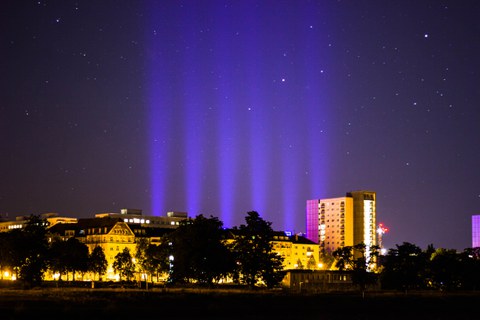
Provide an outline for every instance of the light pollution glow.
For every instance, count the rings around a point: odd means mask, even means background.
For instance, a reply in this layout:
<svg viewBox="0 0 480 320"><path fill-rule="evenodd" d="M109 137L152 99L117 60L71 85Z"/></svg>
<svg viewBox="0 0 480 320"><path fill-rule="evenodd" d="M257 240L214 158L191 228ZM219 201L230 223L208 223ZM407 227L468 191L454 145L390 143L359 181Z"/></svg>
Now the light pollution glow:
<svg viewBox="0 0 480 320"><path fill-rule="evenodd" d="M326 182L326 142L320 131L327 117L321 104L326 99L322 84L322 56L313 36L291 36L293 41L305 49L297 52L297 59L304 61L295 68L296 83L289 84L289 77L270 67L269 49L265 44L265 38L273 36L267 32L259 32L249 37L235 37L235 30L242 26L261 31L269 23L265 18L266 12L258 12L238 18L246 22L231 21L217 10L182 11L171 12L179 22L176 26L163 25L162 15L166 14L161 5L150 7L151 16L148 28L148 82L151 180L151 209L153 215L161 215L168 211L186 211L192 217L200 214L218 216L227 228L242 223L246 211L258 211L266 220L273 221L276 229L304 231L305 207L306 200L323 194ZM212 23L209 33L200 40L196 36L204 18ZM297 85L300 91L294 96L282 88L286 85ZM186 50L177 53L168 48L186 45ZM309 16L308 8L304 8L304 16Z"/></svg>

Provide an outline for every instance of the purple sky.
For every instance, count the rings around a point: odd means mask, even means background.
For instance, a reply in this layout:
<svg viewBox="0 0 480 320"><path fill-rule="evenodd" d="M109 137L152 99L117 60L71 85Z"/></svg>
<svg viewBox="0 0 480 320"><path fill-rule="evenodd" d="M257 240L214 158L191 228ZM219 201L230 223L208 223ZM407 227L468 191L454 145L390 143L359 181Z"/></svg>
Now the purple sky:
<svg viewBox="0 0 480 320"><path fill-rule="evenodd" d="M54 212L73 217L91 217L100 212L119 212L121 208L138 208L148 215L164 215L168 211L186 211L191 215L218 216L228 227L242 224L248 211L256 210L278 230L305 231L305 212L307 199L342 197L349 191L365 189L377 192L377 219L391 229L382 239L386 248L407 241L424 248L428 245L461 250L471 246L471 215L480 214L480 22L480 1L60 1L7 1L0 3L0 85L0 214L12 218L18 215Z"/></svg>

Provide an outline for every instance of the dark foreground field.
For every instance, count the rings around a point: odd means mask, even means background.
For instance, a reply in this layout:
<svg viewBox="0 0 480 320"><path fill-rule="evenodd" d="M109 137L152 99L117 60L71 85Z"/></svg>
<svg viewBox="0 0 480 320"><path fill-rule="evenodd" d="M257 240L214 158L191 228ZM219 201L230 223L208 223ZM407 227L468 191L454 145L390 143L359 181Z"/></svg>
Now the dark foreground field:
<svg viewBox="0 0 480 320"><path fill-rule="evenodd" d="M413 293L408 295L397 293L377 293L367 292L365 298L358 294L338 294L304 295L279 292L217 291L212 290L162 289L147 290L135 289L64 289L38 289L24 290L4 289L0 290L0 319L125 319L302 319L347 319L351 320L362 319L435 319L439 320L480 319L480 294Z"/></svg>

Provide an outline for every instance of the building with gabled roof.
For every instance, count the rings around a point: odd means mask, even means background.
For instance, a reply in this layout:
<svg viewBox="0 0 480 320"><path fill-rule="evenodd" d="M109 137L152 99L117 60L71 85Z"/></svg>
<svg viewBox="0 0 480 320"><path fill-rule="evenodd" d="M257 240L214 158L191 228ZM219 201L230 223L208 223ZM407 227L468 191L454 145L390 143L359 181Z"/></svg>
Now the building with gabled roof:
<svg viewBox="0 0 480 320"><path fill-rule="evenodd" d="M52 236L57 235L64 239L74 237L87 245L90 254L97 245L102 248L108 264L107 268L107 272L105 276L106 280L117 280L117 276L113 269L113 263L117 254L122 252L126 247L134 256L136 248L135 234L127 223L118 218L102 217L104 218L80 218L76 224L66 224L53 226L47 230Z"/></svg>
<svg viewBox="0 0 480 320"><path fill-rule="evenodd" d="M299 235L288 235L284 232L280 231L275 231L273 237L272 243L273 247L273 251L280 255L284 258L283 265L283 270L301 269L317 270L323 268L319 260L319 245L303 236Z"/></svg>
<svg viewBox="0 0 480 320"><path fill-rule="evenodd" d="M273 231L272 240L270 241L272 245L272 251L283 257L283 270L298 269L304 269L317 270L323 268L319 261L319 247L318 243L313 242L302 235L294 234L282 231ZM233 241L236 235L241 231L237 229L226 229L227 242Z"/></svg>

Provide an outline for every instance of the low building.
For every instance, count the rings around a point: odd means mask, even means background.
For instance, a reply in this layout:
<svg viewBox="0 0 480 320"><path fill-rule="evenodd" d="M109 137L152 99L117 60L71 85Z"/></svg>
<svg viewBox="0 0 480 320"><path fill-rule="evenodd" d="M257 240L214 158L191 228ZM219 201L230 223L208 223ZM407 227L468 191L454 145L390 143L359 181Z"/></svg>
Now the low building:
<svg viewBox="0 0 480 320"><path fill-rule="evenodd" d="M339 291L353 291L359 289L352 283L352 272L348 271L317 270L316 270L286 270L282 285L285 289L302 292L304 291L316 293Z"/></svg>
<svg viewBox="0 0 480 320"><path fill-rule="evenodd" d="M29 220L30 216L26 215L16 216L15 220L11 220L3 219L0 222L0 232L6 232L10 231L14 229L22 229ZM61 223L77 223L78 219L69 217L61 216L57 213L41 213L39 217L47 221L48 227Z"/></svg>
<svg viewBox="0 0 480 320"><path fill-rule="evenodd" d="M167 212L167 216L146 216L142 214L142 210L138 209L131 209L125 208L120 210L120 213L99 213L95 214L95 218L101 218L105 217L118 218L127 223L132 224L139 224L144 227L161 228L174 228L178 227L181 221L188 219L188 214L185 212Z"/></svg>
<svg viewBox="0 0 480 320"><path fill-rule="evenodd" d="M102 217L79 219L77 224L58 224L48 229L49 233L52 237L58 236L64 240L74 237L86 244L91 253L97 245L102 248L108 264L104 280L118 280L118 276L113 269L113 265L116 255L120 253L127 247L133 257L136 252L136 245L139 238L146 238L150 243L159 244L161 237L165 234L174 230L171 228L160 228L146 227L138 223L128 223L124 220L117 217L104 216Z"/></svg>

